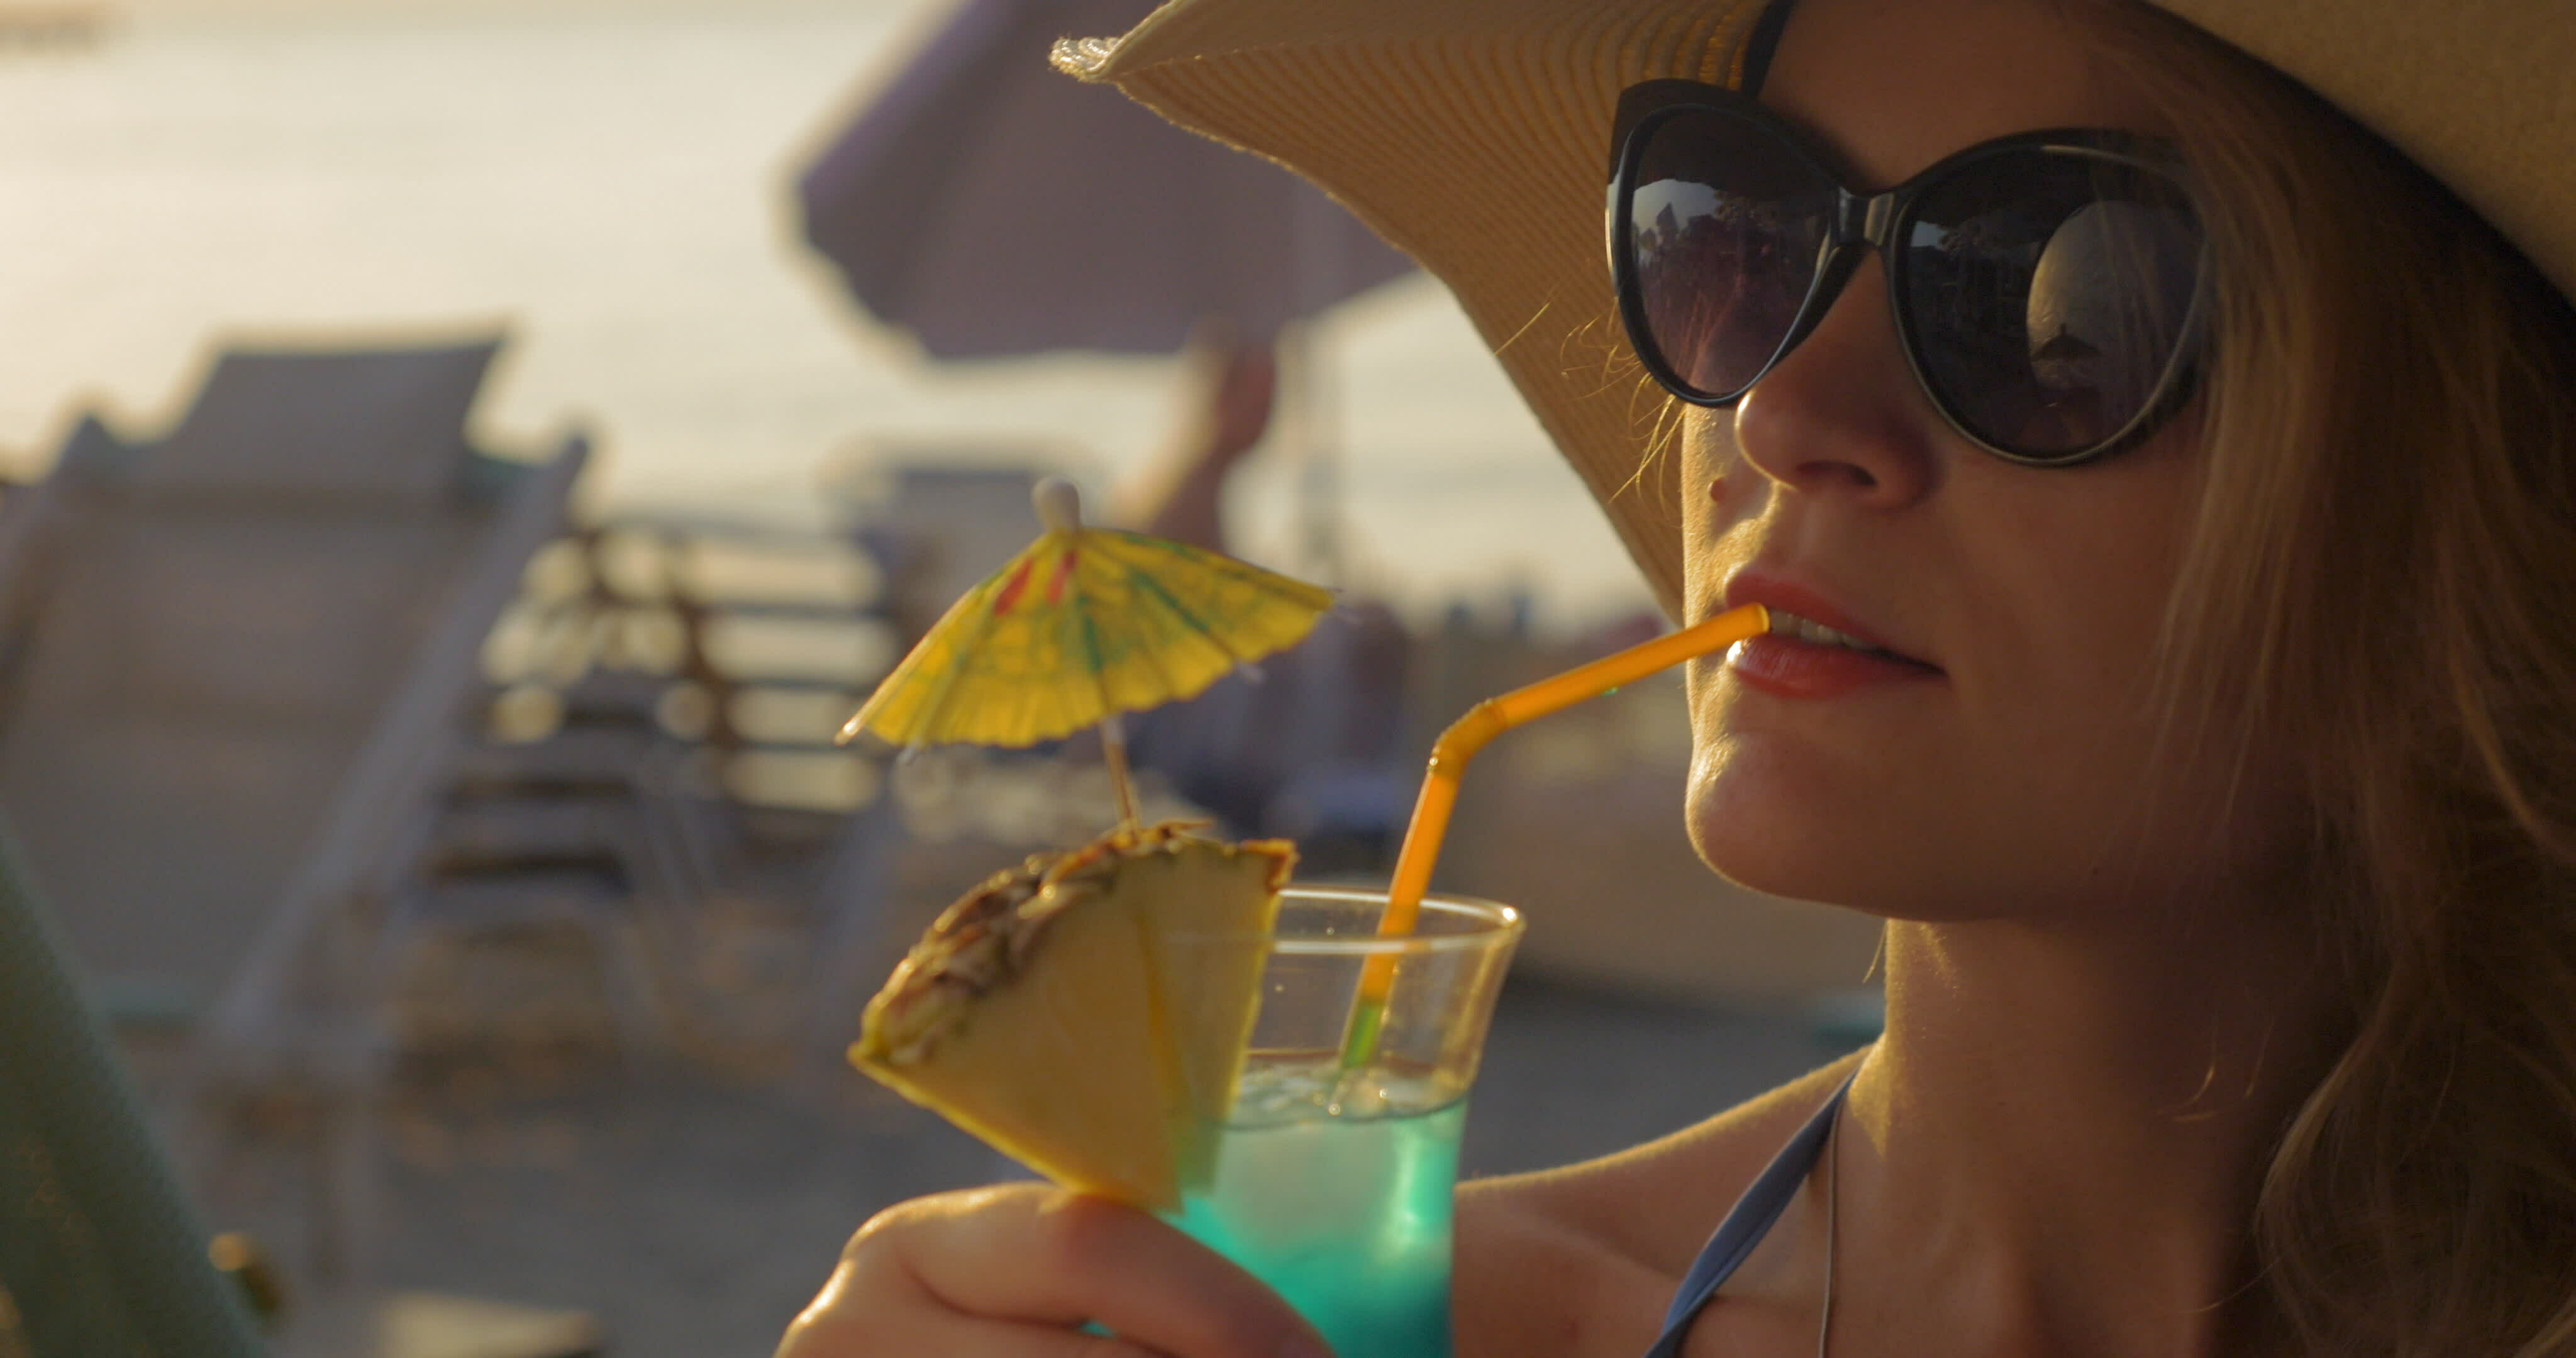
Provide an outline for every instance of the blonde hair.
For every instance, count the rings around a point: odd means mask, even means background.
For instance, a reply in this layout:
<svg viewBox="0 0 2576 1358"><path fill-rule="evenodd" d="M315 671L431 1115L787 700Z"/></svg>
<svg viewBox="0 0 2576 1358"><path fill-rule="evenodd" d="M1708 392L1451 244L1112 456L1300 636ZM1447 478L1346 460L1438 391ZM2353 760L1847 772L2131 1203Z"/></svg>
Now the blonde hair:
<svg viewBox="0 0 2576 1358"><path fill-rule="evenodd" d="M2307 860L2319 947L2339 981L2350 1041L2283 1131L2266 1167L2252 1229L2263 1294L2311 1352L2415 1358L2576 1354L2576 485L2576 318L2565 296L2470 210L2384 144L2279 75L2144 4L2084 3L2083 22L2169 118L2198 184L2215 259L2215 322L2200 411L2205 485L2166 626L2165 692L2176 727L2235 751L2283 754L2310 815Z"/></svg>

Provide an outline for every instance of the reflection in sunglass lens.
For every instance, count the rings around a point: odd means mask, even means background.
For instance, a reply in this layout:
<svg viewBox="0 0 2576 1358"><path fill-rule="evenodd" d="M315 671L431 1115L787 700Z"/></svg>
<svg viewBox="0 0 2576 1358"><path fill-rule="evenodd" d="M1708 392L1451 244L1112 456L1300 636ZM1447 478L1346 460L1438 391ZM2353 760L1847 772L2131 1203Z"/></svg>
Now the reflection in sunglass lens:
<svg viewBox="0 0 2576 1358"><path fill-rule="evenodd" d="M2200 228L2180 190L2153 174L2082 156L2034 150L1967 166L1925 195L1905 233L1903 306L1928 385L1961 424L1996 447L2029 457L2069 456L2093 449L2123 431L2155 397L2176 351L2184 342L2199 255Z"/></svg>
<svg viewBox="0 0 2576 1358"><path fill-rule="evenodd" d="M1731 396L1750 384L1780 348L1815 277L1829 230L1834 188L1774 135L1749 122L1717 112L1700 111L1671 117L1651 129L1640 151L1629 208L1631 258L1648 341L1671 373L1707 397Z"/></svg>

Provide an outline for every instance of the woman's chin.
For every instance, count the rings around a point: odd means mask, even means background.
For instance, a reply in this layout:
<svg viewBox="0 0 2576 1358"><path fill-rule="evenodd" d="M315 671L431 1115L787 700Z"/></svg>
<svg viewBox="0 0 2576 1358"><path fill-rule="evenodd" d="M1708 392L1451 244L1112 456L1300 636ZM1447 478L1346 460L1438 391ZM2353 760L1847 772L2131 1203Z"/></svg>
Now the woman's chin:
<svg viewBox="0 0 2576 1358"><path fill-rule="evenodd" d="M1925 861L1924 845L1889 828L1906 820L1880 802L1801 778L1761 778L1740 767L1691 780L1686 821L1695 851L1720 877L1749 890L1790 899L1833 904L1892 918L1939 919L1975 915L1993 906L1990 894L1956 900L1964 880L1978 875L1962 864Z"/></svg>
<svg viewBox="0 0 2576 1358"><path fill-rule="evenodd" d="M1854 902L1865 885L1866 866L1849 861L1856 857L1849 833L1833 834L1776 801L1741 803L1724 795L1723 785L1695 784L1690 797L1688 828L1695 851L1712 870L1733 884L1770 895L1840 904Z"/></svg>
<svg viewBox="0 0 2576 1358"><path fill-rule="evenodd" d="M2082 856L2032 855L2026 838L2015 847L1964 825L1941 824L1882 805L1839 803L1828 806L1785 796L1731 796L1728 779L1694 783L1689 801L1688 833L1703 863L1734 885L1766 895L1843 907L1883 919L1932 924L1953 924L2013 918L2040 907L2054 912L2116 908L2131 893L2111 892L2082 869Z"/></svg>
<svg viewBox="0 0 2576 1358"><path fill-rule="evenodd" d="M1703 862L1727 882L1747 890L1783 898L1868 909L1867 902L1875 898L1874 884L1778 844L1746 844L1736 837L1713 838L1694 833L1693 842Z"/></svg>
<svg viewBox="0 0 2576 1358"><path fill-rule="evenodd" d="M1729 741L1701 746L1691 772L1686 805L1688 833L1701 859L1727 880L1752 890L1804 900L1839 901L1846 899L1855 867L1855 828L1874 820L1812 762L1775 757L1757 742Z"/></svg>

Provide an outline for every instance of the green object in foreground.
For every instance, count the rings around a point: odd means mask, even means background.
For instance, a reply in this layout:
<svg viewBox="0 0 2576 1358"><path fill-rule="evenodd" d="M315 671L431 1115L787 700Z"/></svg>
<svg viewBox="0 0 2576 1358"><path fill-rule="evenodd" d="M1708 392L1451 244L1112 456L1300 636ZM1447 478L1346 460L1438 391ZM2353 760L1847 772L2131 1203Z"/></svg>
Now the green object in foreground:
<svg viewBox="0 0 2576 1358"><path fill-rule="evenodd" d="M0 1352L43 1358L253 1358L266 1352L235 1286L208 1260L207 1240L144 1117L139 1099L71 977L66 954L24 879L13 847L0 834Z"/></svg>

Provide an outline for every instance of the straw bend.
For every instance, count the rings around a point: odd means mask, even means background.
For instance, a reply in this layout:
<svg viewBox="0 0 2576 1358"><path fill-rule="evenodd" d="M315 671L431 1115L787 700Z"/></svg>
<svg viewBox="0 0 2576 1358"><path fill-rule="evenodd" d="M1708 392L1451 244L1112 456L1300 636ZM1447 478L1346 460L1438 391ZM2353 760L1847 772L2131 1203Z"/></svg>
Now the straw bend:
<svg viewBox="0 0 2576 1358"><path fill-rule="evenodd" d="M1475 705L1437 738L1395 868L1379 930L1380 936L1404 936L1413 932L1454 804L1464 767L1481 748L1505 730L1617 689L1688 659L1705 655L1769 631L1771 617L1762 605L1750 604ZM1341 1058L1347 1070L1365 1064L1374 1050L1378 1026L1393 978L1393 956L1373 956L1364 970Z"/></svg>

